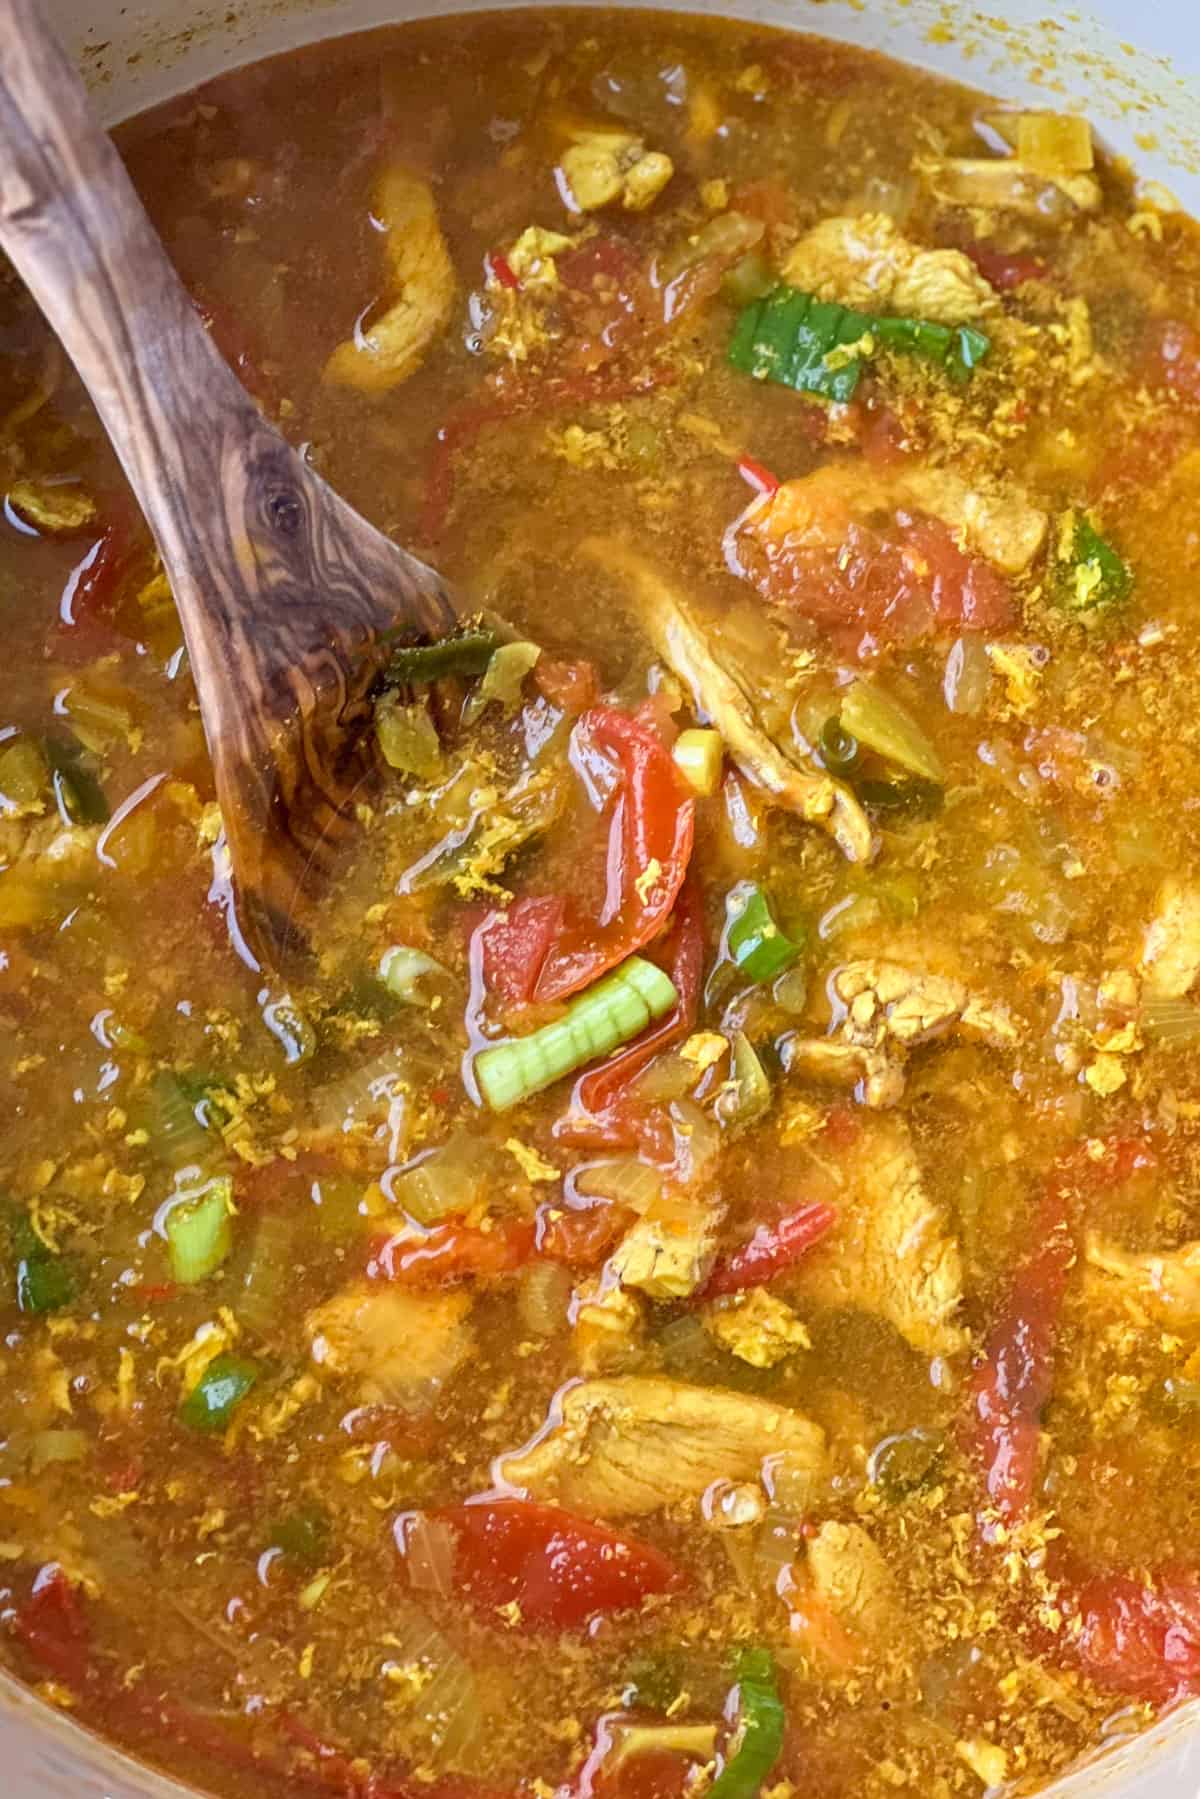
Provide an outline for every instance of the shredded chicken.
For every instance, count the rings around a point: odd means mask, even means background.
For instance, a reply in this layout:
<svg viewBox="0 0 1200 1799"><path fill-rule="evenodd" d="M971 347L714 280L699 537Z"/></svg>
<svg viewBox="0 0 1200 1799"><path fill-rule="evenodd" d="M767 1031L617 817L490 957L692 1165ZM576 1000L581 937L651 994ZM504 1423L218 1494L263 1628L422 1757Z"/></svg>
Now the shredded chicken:
<svg viewBox="0 0 1200 1799"><path fill-rule="evenodd" d="M416 1294L382 1284L362 1282L310 1312L305 1323L314 1362L327 1373L356 1380L362 1397L367 1403L426 1404L474 1351L474 1334L467 1320L473 1303L470 1294L461 1288L434 1294Z"/></svg>
<svg viewBox="0 0 1200 1799"><path fill-rule="evenodd" d="M1045 543L1048 530L1048 515L1032 505L1020 489L1010 486L995 491L972 485L949 468L904 467L895 470L871 469L860 459L829 464L804 477L784 483L749 516L748 529L775 544L787 541L796 547L839 549L852 522L866 520L871 513L910 508L936 517L956 534L964 550L984 558L1008 575L1020 575L1030 567Z"/></svg>
<svg viewBox="0 0 1200 1799"><path fill-rule="evenodd" d="M759 1368L773 1367L800 1349L811 1347L811 1340L805 1326L790 1306L765 1288L761 1287L710 1302L703 1307L701 1316L705 1329L725 1349L748 1365Z"/></svg>
<svg viewBox="0 0 1200 1799"><path fill-rule="evenodd" d="M675 169L670 158L661 152L646 151L643 139L620 129L595 127L572 131L573 143L561 154L559 166L568 196L576 209L586 213L619 203L626 211L642 211L649 207L671 179Z"/></svg>
<svg viewBox="0 0 1200 1799"><path fill-rule="evenodd" d="M807 1545L807 1565L815 1590L841 1624L862 1633L878 1647L894 1634L900 1620L900 1605L895 1580L875 1542L859 1524L826 1521Z"/></svg>
<svg viewBox="0 0 1200 1799"><path fill-rule="evenodd" d="M1091 213L1099 209L1102 196L1097 176L1086 171L1052 176L1038 172L1016 157L968 158L918 157L913 167L937 200L948 205L994 209L1045 219L1065 202L1072 211Z"/></svg>
<svg viewBox="0 0 1200 1799"><path fill-rule="evenodd" d="M724 1207L696 1196L673 1192L654 1200L643 1215L631 1227L609 1259L609 1271L625 1287L638 1288L653 1300L666 1301L688 1297L702 1285L713 1265Z"/></svg>
<svg viewBox="0 0 1200 1799"><path fill-rule="evenodd" d="M1086 1241L1087 1289L1088 1300L1115 1303L1127 1311L1140 1323L1150 1323L1170 1330L1200 1327L1200 1242L1192 1242L1176 1250L1156 1252L1127 1252L1092 1232Z"/></svg>
<svg viewBox="0 0 1200 1799"><path fill-rule="evenodd" d="M824 220L799 240L782 268L784 281L823 300L882 315L908 316L953 326L968 323L995 309L996 295L968 257L959 250L925 250L907 240L887 214L867 213L856 217L840 216Z"/></svg>
<svg viewBox="0 0 1200 1799"><path fill-rule="evenodd" d="M715 1480L757 1480L767 1459L785 1452L790 1463L820 1477L826 1465L824 1433L801 1414L766 1401L723 1390L698 1388L667 1379L631 1377L588 1380L565 1390L548 1429L528 1448L500 1460L496 1475L508 1486L597 1515L613 1517L650 1513L678 1501L696 1502Z"/></svg>
<svg viewBox="0 0 1200 1799"><path fill-rule="evenodd" d="M415 371L449 319L456 287L452 263L439 224L430 184L402 166L394 166L383 177L376 192L374 212L386 232L389 303L380 318L338 346L325 365L324 380L370 392L381 392L399 384Z"/></svg>
<svg viewBox="0 0 1200 1799"><path fill-rule="evenodd" d="M967 1336L957 1317L962 1297L962 1259L941 1207L929 1197L907 1126L900 1118L881 1116L864 1124L856 1140L843 1151L836 1170L845 1194L838 1223L796 1270L793 1296L834 1308L866 1310L889 1322L914 1349L928 1356L954 1356L966 1346Z"/></svg>
<svg viewBox="0 0 1200 1799"><path fill-rule="evenodd" d="M740 678L721 661L684 599L642 557L614 539L595 537L584 540L583 550L626 581L636 599L639 619L659 654L690 691L697 713L710 719L721 734L729 754L742 773L776 803L827 830L850 861L870 861L877 843L866 813L848 788L812 767L802 765L793 749L785 750L766 733L753 698Z"/></svg>
<svg viewBox="0 0 1200 1799"><path fill-rule="evenodd" d="M834 972L827 988L834 1008L830 1037L821 1040L792 1039L785 1045L785 1066L817 1079L857 1088L863 1103L875 1110L897 1104L904 1091L904 1059L911 1048L951 1035L1003 1050L1015 1049L1020 1035L1006 1006L981 1000L962 981L878 959L849 962Z"/></svg>
<svg viewBox="0 0 1200 1799"><path fill-rule="evenodd" d="M1200 974L1200 887L1170 877L1162 884L1157 898L1155 912L1144 938L1141 965L1146 995L1155 999L1182 998L1190 991Z"/></svg>

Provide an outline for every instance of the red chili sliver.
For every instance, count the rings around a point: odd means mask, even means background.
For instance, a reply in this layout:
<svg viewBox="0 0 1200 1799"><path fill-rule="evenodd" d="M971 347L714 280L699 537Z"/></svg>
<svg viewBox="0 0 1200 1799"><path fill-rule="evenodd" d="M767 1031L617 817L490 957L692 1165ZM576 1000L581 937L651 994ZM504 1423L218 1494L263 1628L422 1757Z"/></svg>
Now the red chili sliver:
<svg viewBox="0 0 1200 1799"><path fill-rule="evenodd" d="M13 1629L28 1653L43 1670L75 1691L83 1688L91 1673L90 1634L78 1590L58 1565L47 1565L36 1576L30 1596L13 1614Z"/></svg>
<svg viewBox="0 0 1200 1799"><path fill-rule="evenodd" d="M779 479L764 465L749 456L742 456L737 463L737 471L741 478L759 493L768 495L776 492L780 485Z"/></svg>
<svg viewBox="0 0 1200 1799"><path fill-rule="evenodd" d="M431 1512L431 1517L452 1527L456 1541L454 1581L461 1596L493 1618L500 1607L517 1604L520 1624L530 1629L577 1629L596 1617L639 1608L647 1597L683 1586L683 1573L654 1546L616 1533L559 1508L512 1498L455 1506ZM398 1547L405 1554L409 1519L401 1518L395 1527Z"/></svg>
<svg viewBox="0 0 1200 1799"><path fill-rule="evenodd" d="M701 1294L706 1299L727 1295L765 1284L794 1265L820 1240L836 1221L837 1212L821 1202L808 1202L798 1206L771 1223L761 1223L746 1243L717 1261Z"/></svg>
<svg viewBox="0 0 1200 1799"><path fill-rule="evenodd" d="M507 1220L487 1230L453 1221L437 1225L421 1235L414 1233L388 1238L377 1245L368 1265L368 1275L412 1287L441 1286L469 1278L495 1276L515 1271L528 1261L535 1251L536 1231L533 1221Z"/></svg>
<svg viewBox="0 0 1200 1799"><path fill-rule="evenodd" d="M486 259L487 267L500 286L511 291L517 291L520 286L520 281L503 253L493 250Z"/></svg>
<svg viewBox="0 0 1200 1799"><path fill-rule="evenodd" d="M470 953L473 967L477 956L486 990L511 1005L528 1005L551 947L562 928L565 904L559 896L528 897L515 900L505 911L491 911L472 933Z"/></svg>

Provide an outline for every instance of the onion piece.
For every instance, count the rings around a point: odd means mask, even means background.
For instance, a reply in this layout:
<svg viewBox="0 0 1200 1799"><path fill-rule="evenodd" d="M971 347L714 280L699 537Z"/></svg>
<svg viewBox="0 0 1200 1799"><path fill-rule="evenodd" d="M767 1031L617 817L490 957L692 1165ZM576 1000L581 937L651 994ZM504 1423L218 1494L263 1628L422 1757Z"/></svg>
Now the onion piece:
<svg viewBox="0 0 1200 1799"><path fill-rule="evenodd" d="M573 1172L570 1183L572 1194L587 1198L601 1198L623 1205L642 1215L662 1195L662 1179L659 1171L635 1155L602 1159L582 1165Z"/></svg>
<svg viewBox="0 0 1200 1799"><path fill-rule="evenodd" d="M405 1561L409 1581L414 1590L432 1593L441 1598L449 1598L453 1591L457 1544L455 1534L451 1526L424 1513L417 1513L408 1523L403 1537Z"/></svg>

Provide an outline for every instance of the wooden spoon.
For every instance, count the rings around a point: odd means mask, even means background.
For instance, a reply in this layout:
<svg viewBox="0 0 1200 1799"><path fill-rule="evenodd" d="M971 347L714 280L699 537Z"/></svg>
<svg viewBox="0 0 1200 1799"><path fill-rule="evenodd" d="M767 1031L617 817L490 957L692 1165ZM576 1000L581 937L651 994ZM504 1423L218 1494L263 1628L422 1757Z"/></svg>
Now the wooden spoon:
<svg viewBox="0 0 1200 1799"><path fill-rule="evenodd" d="M369 695L379 670L381 633L407 642L445 634L456 618L449 592L436 572L392 543L341 500L265 420L215 348L158 237L109 138L92 116L81 80L32 0L0 0L0 246L6 251L81 375L155 538L178 606L202 713L245 929L262 955L276 959L306 940L304 922L325 887L375 759Z"/></svg>

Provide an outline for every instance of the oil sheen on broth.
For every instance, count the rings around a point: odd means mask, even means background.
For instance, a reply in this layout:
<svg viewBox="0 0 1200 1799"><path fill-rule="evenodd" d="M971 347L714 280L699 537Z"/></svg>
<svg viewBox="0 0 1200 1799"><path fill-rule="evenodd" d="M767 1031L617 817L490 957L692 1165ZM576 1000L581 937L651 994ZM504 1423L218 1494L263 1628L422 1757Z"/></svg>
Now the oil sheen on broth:
<svg viewBox="0 0 1200 1799"><path fill-rule="evenodd" d="M356 507L446 570L471 609L459 637L394 655L375 706L382 775L304 967L256 971L241 944L194 693L168 585L80 387L12 277L0 288L0 605L0 993L3 1378L0 1388L0 1613L4 1661L57 1707L213 1793L391 1799L943 1796L1026 1790L1200 1686L1200 1090L1200 853L1192 602L1200 457L1200 260L1192 225L1100 155L1083 120L1018 112L851 49L725 23L549 10L389 29L233 73L122 130L128 164L215 339L264 410Z"/></svg>

